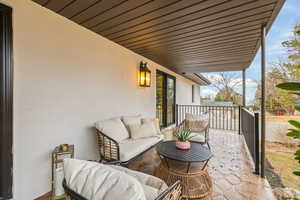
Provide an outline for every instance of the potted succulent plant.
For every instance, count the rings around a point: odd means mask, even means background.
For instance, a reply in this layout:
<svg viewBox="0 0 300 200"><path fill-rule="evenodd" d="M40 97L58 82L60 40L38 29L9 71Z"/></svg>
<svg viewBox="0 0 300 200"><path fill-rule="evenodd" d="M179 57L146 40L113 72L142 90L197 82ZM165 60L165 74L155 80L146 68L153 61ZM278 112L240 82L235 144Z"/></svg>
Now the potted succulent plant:
<svg viewBox="0 0 300 200"><path fill-rule="evenodd" d="M177 138L176 145L177 148L179 149L186 150L190 149L191 145L189 141L191 132L189 129L178 129L180 130L176 130L175 133L174 133Z"/></svg>

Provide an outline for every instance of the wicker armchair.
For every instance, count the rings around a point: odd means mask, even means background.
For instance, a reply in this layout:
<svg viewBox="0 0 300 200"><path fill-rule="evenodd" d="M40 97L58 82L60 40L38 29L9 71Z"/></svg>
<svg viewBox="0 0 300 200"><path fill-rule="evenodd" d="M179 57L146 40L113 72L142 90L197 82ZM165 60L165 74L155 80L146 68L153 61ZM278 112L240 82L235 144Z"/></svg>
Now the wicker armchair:
<svg viewBox="0 0 300 200"><path fill-rule="evenodd" d="M189 140L205 144L207 145L210 150L209 139L209 122L197 121L191 121L183 120L179 126L178 125L177 129L187 129L191 130L192 134L192 138ZM204 134L204 141L202 141L198 140L197 135L198 134Z"/></svg>
<svg viewBox="0 0 300 200"><path fill-rule="evenodd" d="M180 183L180 181L177 181L158 196L155 200L179 200L181 199L182 187ZM63 182L63 187L67 195L69 195L70 199L73 200L89 200L84 197L83 197L79 194L75 192L67 186L65 179Z"/></svg>

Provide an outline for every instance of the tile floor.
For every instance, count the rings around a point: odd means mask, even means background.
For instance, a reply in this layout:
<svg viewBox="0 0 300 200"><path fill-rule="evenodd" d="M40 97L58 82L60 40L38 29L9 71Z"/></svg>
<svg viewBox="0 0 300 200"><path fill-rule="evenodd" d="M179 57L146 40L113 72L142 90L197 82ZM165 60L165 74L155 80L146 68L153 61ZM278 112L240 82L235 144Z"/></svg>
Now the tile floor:
<svg viewBox="0 0 300 200"><path fill-rule="evenodd" d="M273 194L268 182L260 177L253 174L253 165L248 156L242 136L239 135L230 131L217 130L213 129L210 132L210 142L212 151L215 156L209 161L208 170L213 180L213 191L211 195L204 200L274 200L276 199ZM155 169L159 166L160 160L154 148L129 165L129 168L151 174L153 174ZM171 133L166 133L167 139L171 139Z"/></svg>

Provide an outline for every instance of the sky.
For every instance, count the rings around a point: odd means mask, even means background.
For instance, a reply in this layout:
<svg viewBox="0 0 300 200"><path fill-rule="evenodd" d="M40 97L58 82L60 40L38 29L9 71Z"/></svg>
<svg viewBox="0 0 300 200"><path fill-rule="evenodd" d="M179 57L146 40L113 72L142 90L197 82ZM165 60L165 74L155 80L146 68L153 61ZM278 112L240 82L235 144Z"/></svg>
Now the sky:
<svg viewBox="0 0 300 200"><path fill-rule="evenodd" d="M293 36L292 32L293 28L296 24L300 24L300 0L286 0L284 5L268 33L266 39L266 46L267 70L270 70L271 64L279 60L283 60L287 58L286 50L282 47L281 43L286 40L288 40ZM246 73L246 100L248 105L252 103L254 99L256 88L256 83L262 79L260 75L261 71L260 58L260 50L258 52L249 68L247 68ZM217 89L211 86L201 86L201 97L206 97L210 96L213 97L217 94ZM218 77L217 73L203 73L203 75L210 79ZM242 90L241 86L236 89L240 93ZM234 72L240 74L240 77L242 77L242 72Z"/></svg>

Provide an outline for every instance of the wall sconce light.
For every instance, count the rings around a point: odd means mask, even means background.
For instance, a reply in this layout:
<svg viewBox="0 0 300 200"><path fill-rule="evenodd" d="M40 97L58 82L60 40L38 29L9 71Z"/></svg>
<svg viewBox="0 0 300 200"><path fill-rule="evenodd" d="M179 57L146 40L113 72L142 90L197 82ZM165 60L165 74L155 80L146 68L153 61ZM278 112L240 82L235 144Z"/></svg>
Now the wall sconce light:
<svg viewBox="0 0 300 200"><path fill-rule="evenodd" d="M147 63L140 62L140 69L139 84L142 87L150 87L151 85L151 72L147 67Z"/></svg>

